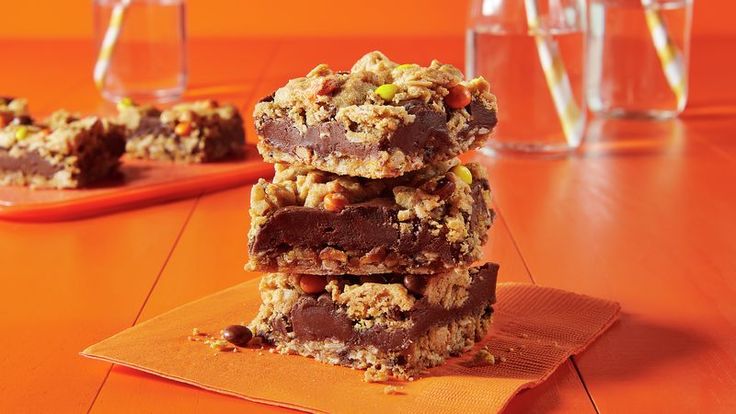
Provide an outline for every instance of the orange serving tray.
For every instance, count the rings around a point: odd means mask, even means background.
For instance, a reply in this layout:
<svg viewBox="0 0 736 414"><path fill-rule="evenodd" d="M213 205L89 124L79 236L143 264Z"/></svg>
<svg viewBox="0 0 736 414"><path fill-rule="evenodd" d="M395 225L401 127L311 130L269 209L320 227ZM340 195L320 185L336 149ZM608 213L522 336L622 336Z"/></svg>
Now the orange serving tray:
<svg viewBox="0 0 736 414"><path fill-rule="evenodd" d="M254 146L249 145L244 160L202 164L187 164L130 159L123 157L120 169L123 175L121 179L106 184L84 189L62 190L32 189L25 187L14 186L0 187L0 219L31 221L53 221L74 219L195 196L256 181L259 177L270 177L273 173L273 166L263 162Z"/></svg>

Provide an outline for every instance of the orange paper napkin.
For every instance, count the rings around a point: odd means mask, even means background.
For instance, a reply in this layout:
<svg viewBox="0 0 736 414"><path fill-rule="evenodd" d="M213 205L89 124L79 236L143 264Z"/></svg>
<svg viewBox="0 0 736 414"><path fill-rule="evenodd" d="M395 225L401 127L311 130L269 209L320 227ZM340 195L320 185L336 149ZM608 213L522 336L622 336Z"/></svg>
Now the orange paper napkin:
<svg viewBox="0 0 736 414"><path fill-rule="evenodd" d="M343 412L366 413L386 412L449 413L500 412L521 389L533 387L543 381L570 356L580 352L615 321L621 307L617 303L554 289L524 284L502 284L498 285L493 327L487 338L472 351L430 371L428 375L411 382L391 383L400 387L397 393L386 393L386 384L364 383L362 371L326 365L297 355L284 356L257 349L242 349L240 353L218 352L201 343L187 340L193 329L215 334L227 325L248 321L254 316L259 305L258 280L252 280L183 306L126 330L82 351L84 356L111 362L214 391L260 402L316 412ZM484 345L496 359L496 364L469 367L465 363Z"/></svg>

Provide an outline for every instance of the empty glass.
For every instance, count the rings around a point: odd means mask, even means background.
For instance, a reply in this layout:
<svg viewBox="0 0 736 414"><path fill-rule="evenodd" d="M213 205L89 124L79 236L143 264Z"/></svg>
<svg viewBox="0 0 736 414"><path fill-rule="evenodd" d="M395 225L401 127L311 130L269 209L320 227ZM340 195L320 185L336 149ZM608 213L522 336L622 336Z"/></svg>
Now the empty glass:
<svg viewBox="0 0 736 414"><path fill-rule="evenodd" d="M499 123L487 146L495 152L564 153L579 147L583 136L586 116L583 87L585 5L582 0L473 0L471 5L466 37L466 73L471 77L482 75L490 82L492 92L497 96L499 105Z"/></svg>
<svg viewBox="0 0 736 414"><path fill-rule="evenodd" d="M94 72L95 81L104 98L117 102L125 96L137 101L165 101L178 99L185 90L187 79L186 56L185 3L181 0L95 0L93 4L95 29L95 39L99 52Z"/></svg>
<svg viewBox="0 0 736 414"><path fill-rule="evenodd" d="M687 101L688 87L687 83L692 9L692 0L591 0L589 8L589 28L587 38L586 95L589 108L595 113L606 116L643 117L665 118L675 116L683 110Z"/></svg>

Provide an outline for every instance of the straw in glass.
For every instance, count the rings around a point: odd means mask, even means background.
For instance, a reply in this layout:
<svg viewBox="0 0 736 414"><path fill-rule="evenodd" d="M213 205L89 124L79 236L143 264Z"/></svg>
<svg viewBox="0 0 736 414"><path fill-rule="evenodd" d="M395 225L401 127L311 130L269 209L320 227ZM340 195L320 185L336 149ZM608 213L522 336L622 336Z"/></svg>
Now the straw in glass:
<svg viewBox="0 0 736 414"><path fill-rule="evenodd" d="M655 6L655 0L641 0L650 34L664 73L666 80L676 99L679 107L684 99L686 88L686 80L684 74L684 62L682 54L671 38L661 15Z"/></svg>
<svg viewBox="0 0 736 414"><path fill-rule="evenodd" d="M111 57L120 34L126 10L130 4L131 0L120 0L113 8L105 35L100 46L98 57L94 67L93 78L98 89L102 90L109 66Z"/></svg>
<svg viewBox="0 0 736 414"><path fill-rule="evenodd" d="M549 36L543 34L540 28L536 0L525 0L525 8L529 30L533 33L540 61L550 93L567 142L570 147L576 147L584 130L584 116L575 100L566 68L560 52L558 43Z"/></svg>

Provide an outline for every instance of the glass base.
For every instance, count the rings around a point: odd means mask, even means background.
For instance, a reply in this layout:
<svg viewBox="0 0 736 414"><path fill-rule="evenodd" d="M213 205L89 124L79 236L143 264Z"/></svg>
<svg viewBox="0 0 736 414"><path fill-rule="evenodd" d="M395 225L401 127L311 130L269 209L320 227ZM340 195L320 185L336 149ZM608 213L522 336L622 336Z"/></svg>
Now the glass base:
<svg viewBox="0 0 736 414"><path fill-rule="evenodd" d="M668 120L677 117L682 111L677 109L673 110L630 110L619 108L612 108L614 109L602 110L591 110L598 117L610 118L631 119L654 120Z"/></svg>
<svg viewBox="0 0 736 414"><path fill-rule="evenodd" d="M555 158L564 157L576 151L578 147L573 147L563 144L556 145L539 143L505 142L491 140L478 150L485 155L494 157L509 156L527 156L547 158Z"/></svg>
<svg viewBox="0 0 736 414"><path fill-rule="evenodd" d="M133 91L123 94L116 91L102 90L101 95L108 101L115 103L124 98L128 98L138 103L149 103L153 102L162 103L177 101L183 96L186 87L178 87L176 88L162 89L150 91Z"/></svg>

